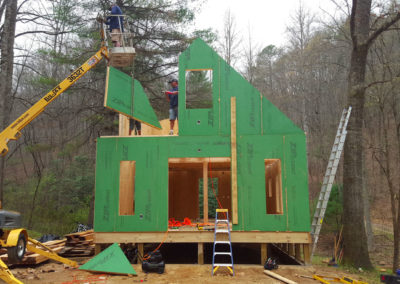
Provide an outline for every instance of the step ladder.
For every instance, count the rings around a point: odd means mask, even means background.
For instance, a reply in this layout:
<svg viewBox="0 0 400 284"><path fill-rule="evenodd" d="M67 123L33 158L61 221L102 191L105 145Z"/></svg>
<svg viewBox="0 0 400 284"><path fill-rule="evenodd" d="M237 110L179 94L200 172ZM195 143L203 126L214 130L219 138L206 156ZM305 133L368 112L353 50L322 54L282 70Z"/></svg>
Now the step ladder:
<svg viewBox="0 0 400 284"><path fill-rule="evenodd" d="M216 213L214 233L213 255L212 260L212 275L221 267L227 267L230 273L234 276L234 269L232 249L230 230L229 218L227 209L216 209ZM219 213L224 215L224 219L219 219ZM227 262L220 260L223 259L227 260L229 256L231 262ZM216 258L218 261L216 264Z"/></svg>
<svg viewBox="0 0 400 284"><path fill-rule="evenodd" d="M347 126L351 112L351 105L349 108L343 110L336 136L331 152L323 182L317 205L315 211L311 227L311 234L313 238L313 245L311 254L311 258L313 257L324 217L329 199L332 187L335 177L340 159L347 133Z"/></svg>

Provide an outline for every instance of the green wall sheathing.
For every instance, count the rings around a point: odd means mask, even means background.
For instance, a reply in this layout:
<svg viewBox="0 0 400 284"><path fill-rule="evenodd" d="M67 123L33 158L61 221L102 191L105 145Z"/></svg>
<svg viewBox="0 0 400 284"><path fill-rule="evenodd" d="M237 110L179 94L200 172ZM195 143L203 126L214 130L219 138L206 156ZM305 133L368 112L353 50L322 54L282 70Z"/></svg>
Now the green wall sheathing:
<svg viewBox="0 0 400 284"><path fill-rule="evenodd" d="M168 223L168 157L230 157L230 137L215 136L177 137L167 137L99 138L98 142L96 183L95 231L111 232L116 231L165 231ZM304 134L295 134L284 136L279 135L259 136L249 135L239 137L238 142L238 189L239 225L234 225L233 230L296 231L309 231L309 219L306 157L304 155ZM272 215L266 214L265 172L264 159L282 159L282 190L284 215ZM135 195L135 216L118 216L119 182L119 162L128 160L136 160Z"/></svg>
<svg viewBox="0 0 400 284"><path fill-rule="evenodd" d="M106 96L105 106L142 122L152 127L161 128L161 126L155 113L151 106L142 86L139 81L133 79L128 75L113 67L109 67L108 72L106 88Z"/></svg>
<svg viewBox="0 0 400 284"><path fill-rule="evenodd" d="M238 203L238 224L233 226L233 230L288 231L310 231L308 195L308 176L305 134L301 130L220 57L205 43L198 39L179 57L179 136L153 137L111 137L98 139L96 175L95 232L106 232L166 231L168 222L168 158L185 157L231 157L230 131L231 127L231 97L236 97L237 111ZM186 109L185 98L185 70L213 69L213 106L209 109ZM281 159L283 215L266 214L265 169L264 159ZM120 161L131 160L136 161L135 189L135 214L131 216L118 216L119 165Z"/></svg>

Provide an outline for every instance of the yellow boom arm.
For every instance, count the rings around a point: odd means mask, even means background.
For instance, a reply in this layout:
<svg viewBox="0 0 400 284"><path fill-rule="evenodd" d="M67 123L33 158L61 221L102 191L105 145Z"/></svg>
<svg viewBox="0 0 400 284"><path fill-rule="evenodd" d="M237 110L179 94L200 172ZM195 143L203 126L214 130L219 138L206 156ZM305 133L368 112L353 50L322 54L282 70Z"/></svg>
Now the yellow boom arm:
<svg viewBox="0 0 400 284"><path fill-rule="evenodd" d="M20 131L42 112L43 112L47 105L65 91L98 63L102 60L103 56L108 59L108 50L106 46L102 46L100 50L83 64L75 70L66 78L36 103L31 107L23 114L19 117L11 124L0 133L0 154L4 156L8 151L8 147L7 145L10 140L15 140L19 139L21 135Z"/></svg>

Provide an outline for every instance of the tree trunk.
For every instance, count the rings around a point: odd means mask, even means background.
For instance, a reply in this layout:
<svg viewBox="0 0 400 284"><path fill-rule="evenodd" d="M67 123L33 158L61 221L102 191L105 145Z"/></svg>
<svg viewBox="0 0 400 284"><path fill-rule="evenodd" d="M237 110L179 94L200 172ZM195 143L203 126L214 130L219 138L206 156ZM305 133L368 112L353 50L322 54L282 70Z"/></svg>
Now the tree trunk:
<svg viewBox="0 0 400 284"><path fill-rule="evenodd" d="M344 185L343 198L343 211L344 217L343 221L344 227L343 233L344 245L344 254L343 259L344 263L357 267L361 267L367 269L373 269L369 256L364 217L363 191L362 142L362 128L364 112L365 90L365 79L367 59L369 45L368 41L369 37L369 32L371 0L353 0L352 12L350 22L350 27L352 43L352 48L347 90L347 104L352 106L352 114L350 117L347 129L348 133L344 149L344 170L343 181Z"/></svg>
<svg viewBox="0 0 400 284"><path fill-rule="evenodd" d="M366 230L368 249L369 253L370 252L374 250L374 238L371 219L370 209L369 194L367 178L366 172L365 161L365 148L363 151L363 160L362 164L363 168L363 177L364 175L363 184L363 198L364 214Z"/></svg>
<svg viewBox="0 0 400 284"><path fill-rule="evenodd" d="M17 10L17 0L4 0L7 1L3 29L0 38L0 51L1 55L0 64L0 130L3 130L8 124L11 111L13 69L14 53L13 53L15 33ZM3 207L3 196L5 172L5 158L0 156L0 207Z"/></svg>

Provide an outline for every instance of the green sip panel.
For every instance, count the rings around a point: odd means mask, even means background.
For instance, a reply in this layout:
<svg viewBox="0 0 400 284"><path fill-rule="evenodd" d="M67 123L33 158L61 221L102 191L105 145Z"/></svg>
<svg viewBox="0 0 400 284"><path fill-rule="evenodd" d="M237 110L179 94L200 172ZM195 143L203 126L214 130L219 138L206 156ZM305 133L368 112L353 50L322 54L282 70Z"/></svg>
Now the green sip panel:
<svg viewBox="0 0 400 284"><path fill-rule="evenodd" d="M139 81L133 79L128 75L112 67L108 67L105 100L105 106L118 112L142 122L150 126L161 129L161 126L155 113L151 106L142 86Z"/></svg>
<svg viewBox="0 0 400 284"><path fill-rule="evenodd" d="M299 128L243 78L203 41L197 38L179 58L179 136L153 137L111 137L98 139L96 179L95 231L106 232L166 231L168 220L168 158L191 157L231 157L230 135L231 123L231 97L236 97L237 103L238 209L238 224L233 226L234 231L294 231L309 232L310 226L308 195L308 177L306 147L306 139L303 131ZM211 109L186 109L185 98L185 78L187 70L201 70L213 69L213 104ZM119 161L136 161L135 196L135 214L131 216L118 216L119 188ZM265 159L280 159L282 178L282 214L267 214L266 203Z"/></svg>
<svg viewBox="0 0 400 284"><path fill-rule="evenodd" d="M81 266L79 268L80 270L84 270L98 272L105 272L113 274L120 274L137 275L137 274L122 250L117 243L115 243L109 247Z"/></svg>

